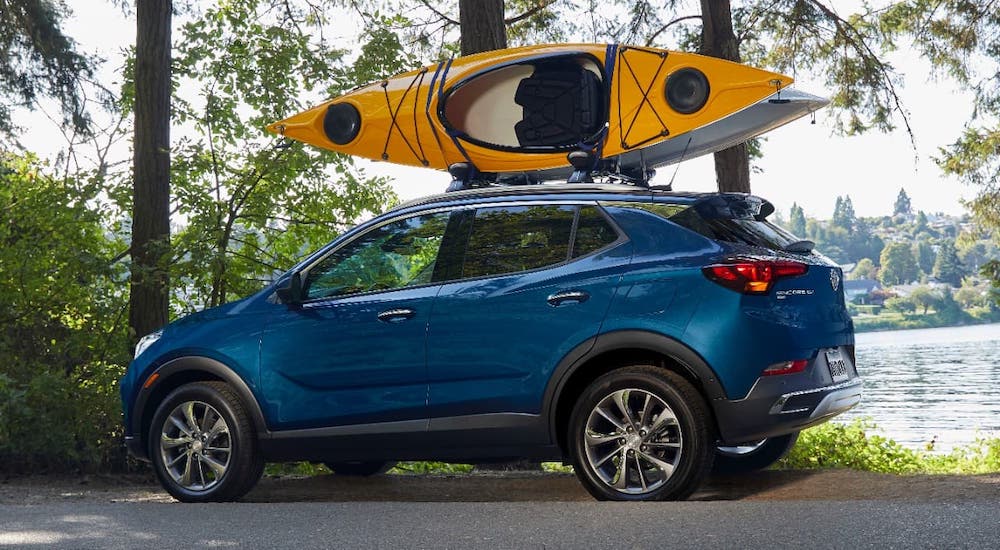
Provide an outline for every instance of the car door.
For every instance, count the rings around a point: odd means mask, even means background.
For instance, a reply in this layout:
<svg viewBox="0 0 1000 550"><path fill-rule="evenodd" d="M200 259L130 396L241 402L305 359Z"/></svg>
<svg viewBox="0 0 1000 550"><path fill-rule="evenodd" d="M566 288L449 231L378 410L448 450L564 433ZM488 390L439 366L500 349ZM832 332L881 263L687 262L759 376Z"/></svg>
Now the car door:
<svg viewBox="0 0 1000 550"><path fill-rule="evenodd" d="M493 429L497 445L508 435L533 438L525 424L537 425L545 387L557 363L571 349L598 333L618 283L622 266L630 261L631 245L596 204L531 204L481 207L464 213L464 223L454 223L468 234L463 255L449 260L456 271L449 278L458 280L444 284L435 302L428 331L428 358L430 429L433 433L471 429L481 436Z"/></svg>
<svg viewBox="0 0 1000 550"><path fill-rule="evenodd" d="M261 349L261 378L267 416L276 429L308 428L393 422L399 431L422 431L426 426L427 379L426 375L425 336L433 300L440 288L434 277L438 253L449 217L447 211L399 219L375 227L326 255L301 272L303 303L297 306L278 305L263 334Z"/></svg>

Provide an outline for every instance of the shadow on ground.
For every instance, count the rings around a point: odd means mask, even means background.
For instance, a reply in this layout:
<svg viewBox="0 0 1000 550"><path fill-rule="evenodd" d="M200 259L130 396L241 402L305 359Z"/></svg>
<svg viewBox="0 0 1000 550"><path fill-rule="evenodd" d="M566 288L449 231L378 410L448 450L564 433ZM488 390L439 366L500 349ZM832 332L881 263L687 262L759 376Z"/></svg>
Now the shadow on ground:
<svg viewBox="0 0 1000 550"><path fill-rule="evenodd" d="M395 475L370 478L348 478L329 475L306 478L266 479L243 500L253 502L358 501L459 502L566 501L584 501L593 500L573 475L564 474L504 473L445 476L421 476ZM736 500L894 500L927 501L1000 500L1000 475L970 476L902 476L843 470L812 471L765 471L749 476L712 478L689 499L697 501Z"/></svg>
<svg viewBox="0 0 1000 550"><path fill-rule="evenodd" d="M572 474L506 472L456 475L388 475L369 478L355 478L326 475L311 477L270 477L262 479L256 488L244 498L244 502L566 502L593 500ZM776 501L841 500L882 500L927 502L1000 501L1000 474L958 476L896 475L844 470L816 470L812 471L766 471L747 476L711 478L691 499L697 501L753 500ZM56 502L174 502L151 478L144 476L33 476L0 480L0 504L40 504Z"/></svg>

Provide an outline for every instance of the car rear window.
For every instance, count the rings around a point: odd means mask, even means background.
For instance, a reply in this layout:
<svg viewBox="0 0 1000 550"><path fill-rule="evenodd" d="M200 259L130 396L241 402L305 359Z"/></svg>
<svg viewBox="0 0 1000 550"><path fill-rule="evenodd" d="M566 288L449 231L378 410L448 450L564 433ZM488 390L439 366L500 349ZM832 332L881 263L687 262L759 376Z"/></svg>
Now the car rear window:
<svg viewBox="0 0 1000 550"><path fill-rule="evenodd" d="M667 204L654 204L634 205L664 217L670 221L714 240L732 243L746 244L773 250L785 250L788 246L802 240L782 228L766 220L766 216L774 208L769 204L756 197L737 198L717 196L689 205Z"/></svg>
<svg viewBox="0 0 1000 550"><path fill-rule="evenodd" d="M618 240L618 234L596 207L592 206L584 206L580 209L575 236L575 241L573 247L572 258L577 258L598 250Z"/></svg>

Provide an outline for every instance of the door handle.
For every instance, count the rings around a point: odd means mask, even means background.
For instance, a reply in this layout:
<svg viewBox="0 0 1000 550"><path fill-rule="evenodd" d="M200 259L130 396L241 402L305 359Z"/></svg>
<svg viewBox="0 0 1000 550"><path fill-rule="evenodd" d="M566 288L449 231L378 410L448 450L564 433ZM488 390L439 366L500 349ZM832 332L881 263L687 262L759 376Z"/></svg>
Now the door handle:
<svg viewBox="0 0 1000 550"><path fill-rule="evenodd" d="M547 302L556 308L564 303L572 304L576 304L584 302L590 297L589 293L582 291L566 291L553 294L548 297Z"/></svg>
<svg viewBox="0 0 1000 550"><path fill-rule="evenodd" d="M388 323L398 323L413 318L416 313L413 309L405 308L394 309L383 311L377 314L377 320Z"/></svg>

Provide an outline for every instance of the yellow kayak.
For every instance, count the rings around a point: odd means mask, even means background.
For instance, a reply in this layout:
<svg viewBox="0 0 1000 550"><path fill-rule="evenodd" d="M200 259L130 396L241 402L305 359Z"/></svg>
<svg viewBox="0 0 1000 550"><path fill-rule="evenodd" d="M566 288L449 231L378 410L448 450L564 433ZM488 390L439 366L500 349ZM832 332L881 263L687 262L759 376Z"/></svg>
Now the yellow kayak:
<svg viewBox="0 0 1000 550"><path fill-rule="evenodd" d="M787 76L710 57L659 49L611 44L562 44L513 48L458 58L370 84L268 126L274 133L334 151L386 162L443 169L455 163L468 162L480 173L530 173L567 167L567 153L581 149L604 159L634 153L718 122L777 95L794 80Z"/></svg>

